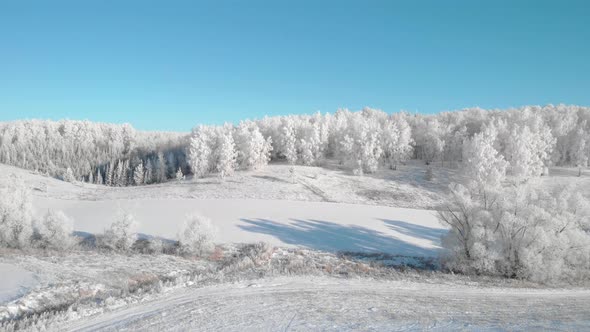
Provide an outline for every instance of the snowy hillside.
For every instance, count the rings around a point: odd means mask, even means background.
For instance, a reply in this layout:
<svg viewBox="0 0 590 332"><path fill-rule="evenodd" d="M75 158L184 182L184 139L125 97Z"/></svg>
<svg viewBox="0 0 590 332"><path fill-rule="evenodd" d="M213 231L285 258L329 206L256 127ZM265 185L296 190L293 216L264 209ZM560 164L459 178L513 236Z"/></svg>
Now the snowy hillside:
<svg viewBox="0 0 590 332"><path fill-rule="evenodd" d="M297 167L296 183L289 182L290 175L284 166L274 165L260 172L252 172L220 183L217 179L210 179L213 183L185 181L142 187L116 188L77 183L73 184L45 177L12 167L2 165L2 177L9 177L14 173L34 188L33 205L40 216L50 209L61 210L73 219L75 231L95 234L103 232L114 219L119 210L126 210L134 214L139 224L138 231L146 236L175 239L185 215L196 212L210 218L217 229L217 241L221 243L247 243L263 241L280 246L300 246L320 250L374 252L413 256L435 256L440 246L440 237L446 230L438 221L433 211L360 204L336 203L342 201L365 203L366 198L353 191L356 177L344 175L333 177L326 172L339 172L315 168ZM397 182L381 178L367 178L365 186L390 183L384 190L376 189L393 206L398 205L394 195ZM429 199L429 188L422 188L414 190L418 198L409 197L418 201L423 197L423 203ZM403 205L409 205L408 196L400 196ZM422 179L413 179L418 183L423 183ZM344 190L336 191L337 184Z"/></svg>
<svg viewBox="0 0 590 332"><path fill-rule="evenodd" d="M291 166L281 163L273 163L260 170L241 171L222 181L214 175L200 179L189 178L180 182L172 180L166 183L132 187L110 187L79 182L69 183L14 167L0 164L0 179L16 175L22 178L34 191L35 196L61 199L98 200L179 198L186 199L222 199L235 198L349 203L401 207L433 209L442 202L442 195L456 175L456 170L433 167L434 179L430 181L425 180L426 169L422 162L412 162L396 171L384 170L362 177L355 176L351 171L340 167L334 162L332 167L317 167L295 166L294 175L290 171Z"/></svg>

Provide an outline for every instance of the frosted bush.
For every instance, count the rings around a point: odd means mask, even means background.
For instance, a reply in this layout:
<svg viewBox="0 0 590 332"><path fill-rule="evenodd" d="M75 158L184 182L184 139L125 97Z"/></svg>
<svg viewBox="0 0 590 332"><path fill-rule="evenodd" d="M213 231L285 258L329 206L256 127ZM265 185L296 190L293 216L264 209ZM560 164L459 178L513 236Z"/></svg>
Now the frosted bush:
<svg viewBox="0 0 590 332"><path fill-rule="evenodd" d="M444 259L444 263L447 268L465 273L487 274L540 281L584 279L590 277L590 210L588 200L580 194L578 189L569 187L548 191L529 185L519 185L506 188L489 189L482 193L457 184L452 190L452 195L444 209L439 212L439 219L451 228L448 234L443 240L443 245L447 250L447 255Z"/></svg>
<svg viewBox="0 0 590 332"><path fill-rule="evenodd" d="M181 253L202 256L211 252L214 248L214 242L216 231L209 219L199 215L194 214L187 216L179 233L178 234L178 239Z"/></svg>
<svg viewBox="0 0 590 332"><path fill-rule="evenodd" d="M136 232L139 224L131 213L125 211L119 213L115 221L111 225L109 229L105 231L103 239L103 244L112 249L122 251L128 251L137 239L137 234Z"/></svg>
<svg viewBox="0 0 590 332"><path fill-rule="evenodd" d="M57 211L49 210L41 220L36 223L35 232L38 245L43 248L62 250L66 250L72 247L75 242L72 235L73 231L73 221L61 211Z"/></svg>
<svg viewBox="0 0 590 332"><path fill-rule="evenodd" d="M31 201L31 193L21 180L13 178L7 181L0 181L0 246L15 248L21 248L29 246L32 234L32 213L33 209Z"/></svg>

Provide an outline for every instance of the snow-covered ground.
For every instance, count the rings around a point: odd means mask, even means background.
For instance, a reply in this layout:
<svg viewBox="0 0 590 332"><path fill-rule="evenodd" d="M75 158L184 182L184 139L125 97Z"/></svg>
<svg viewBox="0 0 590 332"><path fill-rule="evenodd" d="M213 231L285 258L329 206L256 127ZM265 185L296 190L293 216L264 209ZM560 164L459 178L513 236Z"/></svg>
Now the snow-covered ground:
<svg viewBox="0 0 590 332"><path fill-rule="evenodd" d="M188 179L181 182L171 181L166 183L135 187L109 187L83 183L70 184L56 179L39 175L33 172L5 165L0 165L0 179L16 174L22 178L33 189L36 196L71 200L169 199L252 199L330 202L432 209L439 205L450 180L457 176L455 170L446 168L434 167L434 180L425 181L425 166L419 162L412 162L396 171L384 170L362 177L355 176L348 170L330 164L325 167L317 167L295 166L295 177L290 171L290 166L281 163L269 165L263 169L252 171L240 171L223 181L212 175L202 179Z"/></svg>
<svg viewBox="0 0 590 332"><path fill-rule="evenodd" d="M164 330L221 331L332 331L361 330L365 331L450 330L584 330L590 326L590 291L484 288L469 286L428 284L403 281L370 281L363 279L338 279L322 277L281 277L248 282L178 290L152 301L135 305L86 320L67 323L55 328L74 331L119 330L157 331Z"/></svg>
<svg viewBox="0 0 590 332"><path fill-rule="evenodd" d="M27 293L31 287L33 287L37 282L33 273L13 264L1 263L0 261L0 305L14 300Z"/></svg>
<svg viewBox="0 0 590 332"><path fill-rule="evenodd" d="M392 254L415 256L435 256L440 246L440 238L446 231L437 220L433 211L364 205L336 203L256 200L244 199L145 199L109 201L91 201L61 200L38 197L33 203L40 212L49 208L62 210L75 220L75 230L92 233L102 233L115 218L118 209L126 209L134 214L139 223L139 232L149 236L157 236L174 240L186 215L195 212L210 218L217 229L216 243L249 243L263 241L279 246L298 246L327 251L337 251L382 252Z"/></svg>
<svg viewBox="0 0 590 332"><path fill-rule="evenodd" d="M229 270L222 264L166 255L126 255L91 252L58 253L14 252L0 253L0 318L80 306L48 326L50 330L162 330L382 330L464 329L559 330L581 330L590 328L590 292L582 289L530 289L492 284L458 277L398 276L390 268L376 267L372 263L338 258L330 254L289 252L286 266L279 251L273 253L275 261L263 273L252 267L249 258ZM240 172L222 182L214 177L138 187L115 188L79 183L67 183L10 166L0 165L0 178L17 175L33 189L33 203L39 215L50 209L60 209L73 218L76 232L101 233L121 209L132 212L140 223L139 232L147 236L174 238L186 213L199 213L210 218L218 230L218 244L265 242L283 248L305 248L323 251L383 252L397 255L433 258L440 252L440 237L446 232L435 216L435 211L449 183L461 176L455 169L433 166L434 179L425 181L425 165L410 163L396 171L386 170L360 178L334 165L323 168L297 166L293 178L287 165L276 164L259 171ZM556 168L540 180L543 185L580 184L590 190L590 174L586 170L581 178L574 169ZM204 273L215 282L201 284ZM137 290L147 286L147 295Z"/></svg>
<svg viewBox="0 0 590 332"><path fill-rule="evenodd" d="M45 177L14 167L0 165L0 176L7 177L16 174L34 189L34 206L39 216L49 209L61 210L74 219L74 231L96 234L104 232L122 209L134 214L139 224L139 232L149 237L175 238L186 215L196 213L210 218L217 229L217 243L248 243L262 241L279 246L297 246L329 251L381 252L409 256L436 256L440 246L440 238L446 229L437 221L434 211L415 208L429 203L426 186L420 181L421 171L416 171L416 189L410 192L419 192L413 209L396 207L394 195L389 197L389 206L366 204L365 200L351 194L354 187L358 190L370 185L374 192L395 192L390 188L401 184L393 178L399 173L385 170L380 176L358 178L352 175L342 175L343 171L311 167L297 167L295 184L286 165L272 165L264 170L253 172L241 172L223 182L216 179L208 179L139 187L115 188L79 183L73 184Z"/></svg>
<svg viewBox="0 0 590 332"><path fill-rule="evenodd" d="M461 180L463 175L457 168L442 167L437 163L431 165L433 177L430 181L426 180L426 167L422 161L411 161L406 165L400 165L398 170L381 169L376 173L359 177L333 163L323 167L295 166L295 176L291 176L290 166L279 163L273 163L262 169L253 171L239 171L223 182L214 176L196 180L190 179L180 182L172 181L165 183L134 187L109 187L78 182L73 184L11 166L0 164L0 180L14 175L18 176L32 189L35 196L58 199L91 201L100 200L151 199L250 199L331 202L411 208L415 209L435 209L441 204L451 182ZM580 178L576 168L552 167L549 176L541 177L539 181L544 184L555 185L578 184L590 195L590 169L584 169Z"/></svg>
<svg viewBox="0 0 590 332"><path fill-rule="evenodd" d="M590 327L590 290L582 288L549 288L524 281L495 278L456 276L438 272L402 271L351 258L313 251L263 249L254 255L252 251L227 248L222 258L213 261L195 260L166 255L125 255L113 253L74 252L66 254L54 253L22 255L16 252L8 252L3 259L8 264L13 264L34 272L39 281L35 291L0 308L0 324L4 318L70 308L64 311L26 320L28 329L46 329L50 331L101 331L130 330L136 331L183 330L271 331L278 330L483 330L583 330ZM10 330L14 325L2 326Z"/></svg>

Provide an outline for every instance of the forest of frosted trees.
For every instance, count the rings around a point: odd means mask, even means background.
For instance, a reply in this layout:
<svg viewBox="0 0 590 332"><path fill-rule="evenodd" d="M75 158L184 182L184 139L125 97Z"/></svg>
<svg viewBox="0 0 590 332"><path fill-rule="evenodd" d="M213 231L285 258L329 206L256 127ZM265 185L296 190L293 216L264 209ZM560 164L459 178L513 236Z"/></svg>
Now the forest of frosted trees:
<svg viewBox="0 0 590 332"><path fill-rule="evenodd" d="M0 123L0 162L36 171L70 181L82 181L113 186L141 185L160 182L190 174L200 177L213 173L223 177L229 176L236 170L262 167L272 160L280 160L292 164L320 166L328 159L335 159L358 175L374 172L380 167L395 168L407 159L417 159L432 163L455 167L464 161L472 146L471 141L483 135L505 160L508 174L525 178L542 175L550 165L586 167L590 156L590 108L577 106L549 105L544 107L532 106L506 110L485 110L477 108L431 115L413 114L403 112L391 114L368 108L355 112L340 109L336 113L267 117L253 121L245 120L236 125L198 126L189 134L166 132L140 132L126 124L120 125L68 120L55 121L29 120Z"/></svg>

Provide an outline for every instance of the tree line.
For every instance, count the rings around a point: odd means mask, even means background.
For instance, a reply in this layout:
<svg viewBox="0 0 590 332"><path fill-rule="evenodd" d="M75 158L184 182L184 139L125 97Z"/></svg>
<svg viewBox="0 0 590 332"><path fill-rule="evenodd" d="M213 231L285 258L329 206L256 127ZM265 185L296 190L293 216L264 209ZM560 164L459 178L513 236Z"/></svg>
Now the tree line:
<svg viewBox="0 0 590 332"><path fill-rule="evenodd" d="M422 160L429 164L435 162L450 166L458 165L463 162L471 140L487 130L494 148L506 160L508 174L523 177L541 176L549 165L587 167L590 155L590 108L581 106L547 105L505 110L487 110L475 108L429 115L402 112L391 114L368 108L355 112L344 110L325 114L278 116L219 126L196 126L190 134L169 132L141 132L126 124L121 125L67 120L56 121L36 120L14 121L0 123L0 162L36 171L70 181L82 181L115 186L139 185L162 182L189 174L199 177L214 173L222 177L230 176L235 170L260 168L274 160L281 160L294 165L322 166L327 159L335 159L358 175L374 172L380 167L395 168L409 158Z"/></svg>

